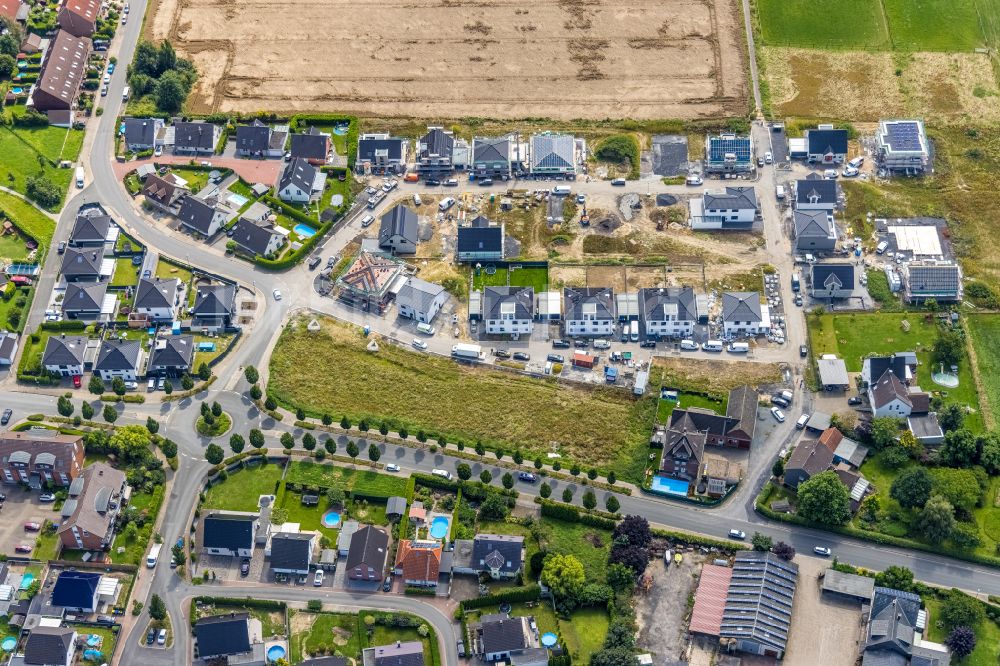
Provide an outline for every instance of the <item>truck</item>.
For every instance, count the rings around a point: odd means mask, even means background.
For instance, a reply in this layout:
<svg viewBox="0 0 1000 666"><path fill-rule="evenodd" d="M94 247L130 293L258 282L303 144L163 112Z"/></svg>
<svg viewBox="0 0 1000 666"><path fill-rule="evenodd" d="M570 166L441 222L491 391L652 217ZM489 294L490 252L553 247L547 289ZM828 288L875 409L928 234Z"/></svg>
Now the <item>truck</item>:
<svg viewBox="0 0 1000 666"><path fill-rule="evenodd" d="M76 184L77 188L82 189L84 188L85 171L81 165L76 168L75 176Z"/></svg>
<svg viewBox="0 0 1000 666"><path fill-rule="evenodd" d="M793 292L800 292L800 278L798 273L793 273L791 277L791 284Z"/></svg>
<svg viewBox="0 0 1000 666"><path fill-rule="evenodd" d="M146 560L146 564L147 568L154 568L158 560L158 558L162 548L162 544L154 544L151 548L147 556Z"/></svg>
<svg viewBox="0 0 1000 666"><path fill-rule="evenodd" d="M480 345L469 344L465 343L458 343L452 347L451 354L453 358L460 360L480 361L485 360L486 356Z"/></svg>
<svg viewBox="0 0 1000 666"><path fill-rule="evenodd" d="M630 341L635 342L639 342L639 322L634 320L629 323L629 337Z"/></svg>

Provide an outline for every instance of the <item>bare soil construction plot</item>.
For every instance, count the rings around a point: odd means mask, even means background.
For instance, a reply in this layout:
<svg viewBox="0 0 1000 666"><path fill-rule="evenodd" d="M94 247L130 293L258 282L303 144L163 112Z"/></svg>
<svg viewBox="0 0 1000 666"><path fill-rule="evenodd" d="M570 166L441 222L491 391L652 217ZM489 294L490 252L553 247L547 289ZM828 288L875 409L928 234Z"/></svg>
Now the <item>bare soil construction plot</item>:
<svg viewBox="0 0 1000 666"><path fill-rule="evenodd" d="M457 0L410 0L406 2L303 0L281 4L251 0L156 0L149 12L145 36L154 39L169 38L180 53L193 58L201 74L190 104L191 111L341 111L369 115L432 117L467 117L632 118L639 119L717 117L746 113L746 94L742 21L736 0L641 0L624 4L613 0L502 0L488 4Z"/></svg>

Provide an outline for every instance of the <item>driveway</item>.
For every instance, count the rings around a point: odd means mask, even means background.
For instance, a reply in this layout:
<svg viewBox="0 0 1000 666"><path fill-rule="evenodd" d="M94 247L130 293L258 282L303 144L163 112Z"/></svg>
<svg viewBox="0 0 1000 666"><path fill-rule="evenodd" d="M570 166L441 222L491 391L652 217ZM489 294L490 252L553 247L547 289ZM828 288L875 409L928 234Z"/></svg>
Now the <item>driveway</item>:
<svg viewBox="0 0 1000 666"><path fill-rule="evenodd" d="M29 543L33 545L41 532L25 532L24 527L24 522L38 522L41 526L46 518L54 521L59 515L52 511L52 504L44 504L38 501L38 492L25 490L19 486L4 485L0 487L0 491L6 494L7 499L0 507L0 552L10 556L15 555L15 546L19 543Z"/></svg>
<svg viewBox="0 0 1000 666"><path fill-rule="evenodd" d="M245 180L250 183L262 183L270 186L276 183L284 164L282 160L251 160L213 156L206 159L215 167L232 169ZM197 165L204 160L187 156L163 155L159 157L125 162L113 162L112 167L116 178L121 179L128 173L145 164L173 165L189 165L193 159Z"/></svg>

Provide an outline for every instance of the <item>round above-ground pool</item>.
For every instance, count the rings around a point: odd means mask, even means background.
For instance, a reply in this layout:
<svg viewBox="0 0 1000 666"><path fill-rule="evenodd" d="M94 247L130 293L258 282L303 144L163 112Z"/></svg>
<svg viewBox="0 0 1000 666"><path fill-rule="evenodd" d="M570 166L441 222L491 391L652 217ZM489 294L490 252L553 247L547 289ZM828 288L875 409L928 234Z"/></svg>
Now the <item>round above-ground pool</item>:
<svg viewBox="0 0 1000 666"><path fill-rule="evenodd" d="M449 523L449 518L442 516L437 516L432 521L430 527L430 535L436 539L442 539L446 537L448 533Z"/></svg>
<svg viewBox="0 0 1000 666"><path fill-rule="evenodd" d="M316 234L316 230L309 226L301 223L295 225L293 229L298 236L302 238L309 238Z"/></svg>
<svg viewBox="0 0 1000 666"><path fill-rule="evenodd" d="M287 652L283 646L279 645L273 645L266 651L267 660L272 663L277 661L279 659L284 658Z"/></svg>
<svg viewBox="0 0 1000 666"><path fill-rule="evenodd" d="M14 650L16 646L17 642L17 638L10 636L5 638L0 643L0 647L3 651L10 652Z"/></svg>
<svg viewBox="0 0 1000 666"><path fill-rule="evenodd" d="M91 647L95 647L101 645L102 641L102 636L95 634L91 634L87 637L86 642L87 646Z"/></svg>
<svg viewBox="0 0 1000 666"><path fill-rule="evenodd" d="M323 514L321 521L323 526L329 528L337 528L341 522L341 516L338 512L330 510Z"/></svg>
<svg viewBox="0 0 1000 666"><path fill-rule="evenodd" d="M555 646L558 640L556 634L552 632L545 632L541 637L541 643L543 647L549 648Z"/></svg>
<svg viewBox="0 0 1000 666"><path fill-rule="evenodd" d="M16 95L19 95L23 93L23 89L19 87L13 87L12 89L11 87L11 92Z"/></svg>

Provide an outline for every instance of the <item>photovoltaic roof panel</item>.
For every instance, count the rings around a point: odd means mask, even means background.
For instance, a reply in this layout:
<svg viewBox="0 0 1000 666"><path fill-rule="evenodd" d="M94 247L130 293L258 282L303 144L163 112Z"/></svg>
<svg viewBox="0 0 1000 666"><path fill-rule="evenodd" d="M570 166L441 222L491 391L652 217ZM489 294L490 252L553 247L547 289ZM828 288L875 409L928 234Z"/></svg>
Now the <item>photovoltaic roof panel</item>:
<svg viewBox="0 0 1000 666"><path fill-rule="evenodd" d="M725 155L730 153L734 153L738 160L749 161L751 156L751 143L749 137L712 137L710 141L710 159L714 161L724 159Z"/></svg>
<svg viewBox="0 0 1000 666"><path fill-rule="evenodd" d="M905 121L887 124L888 143L894 151L920 151L922 147L919 124L913 121Z"/></svg>

